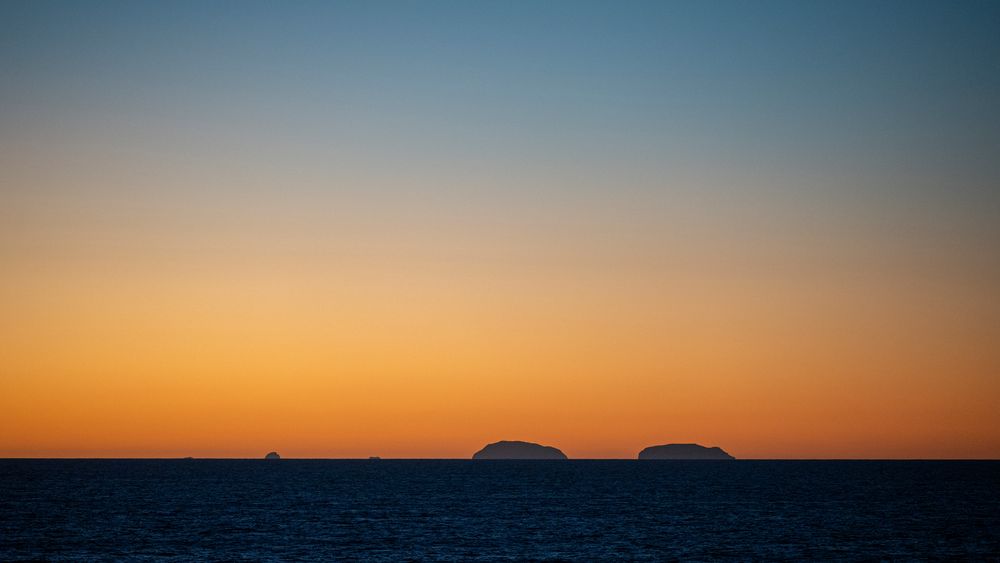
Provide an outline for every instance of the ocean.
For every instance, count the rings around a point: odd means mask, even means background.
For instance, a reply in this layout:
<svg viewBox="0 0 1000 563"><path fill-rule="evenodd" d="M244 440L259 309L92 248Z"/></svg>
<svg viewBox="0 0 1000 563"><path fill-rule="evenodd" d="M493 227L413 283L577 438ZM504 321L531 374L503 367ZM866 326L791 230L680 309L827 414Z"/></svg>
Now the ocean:
<svg viewBox="0 0 1000 563"><path fill-rule="evenodd" d="M212 560L550 560L873 559L953 559L1000 560L1000 461L616 461L312 460L0 460L0 560L42 559L83 561L137 559Z"/></svg>

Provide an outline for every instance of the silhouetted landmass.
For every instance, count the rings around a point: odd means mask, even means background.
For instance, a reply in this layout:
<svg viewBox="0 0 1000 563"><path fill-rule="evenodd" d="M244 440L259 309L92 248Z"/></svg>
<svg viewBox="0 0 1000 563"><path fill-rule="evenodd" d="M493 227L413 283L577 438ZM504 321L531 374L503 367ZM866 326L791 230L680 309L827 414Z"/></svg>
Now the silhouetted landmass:
<svg viewBox="0 0 1000 563"><path fill-rule="evenodd" d="M378 456L370 456L369 459L371 461L378 461L382 459Z"/></svg>
<svg viewBox="0 0 1000 563"><path fill-rule="evenodd" d="M276 452L272 451L265 455L264 459L267 460L278 460L280 459L280 455Z"/></svg>
<svg viewBox="0 0 1000 563"><path fill-rule="evenodd" d="M487 445L474 454L472 459L477 460L564 460L568 457L556 448L523 441L501 441Z"/></svg>
<svg viewBox="0 0 1000 563"><path fill-rule="evenodd" d="M652 446L643 449L638 455L638 459L643 460L734 460L735 458L727 453L719 447L706 447L696 444L668 444L664 445Z"/></svg>

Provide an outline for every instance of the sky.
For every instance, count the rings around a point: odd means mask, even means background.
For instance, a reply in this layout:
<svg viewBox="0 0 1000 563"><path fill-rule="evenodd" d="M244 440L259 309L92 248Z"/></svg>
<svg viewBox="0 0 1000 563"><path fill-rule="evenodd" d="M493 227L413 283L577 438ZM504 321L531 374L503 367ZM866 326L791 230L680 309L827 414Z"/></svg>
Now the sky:
<svg viewBox="0 0 1000 563"><path fill-rule="evenodd" d="M61 2L8 0L0 12L0 457L259 457L274 449L286 457L468 457L486 443L504 439L537 440L579 458L629 458L648 445L689 441L723 448L739 458L999 458L1000 437L1000 3L983 1L537 2Z"/></svg>

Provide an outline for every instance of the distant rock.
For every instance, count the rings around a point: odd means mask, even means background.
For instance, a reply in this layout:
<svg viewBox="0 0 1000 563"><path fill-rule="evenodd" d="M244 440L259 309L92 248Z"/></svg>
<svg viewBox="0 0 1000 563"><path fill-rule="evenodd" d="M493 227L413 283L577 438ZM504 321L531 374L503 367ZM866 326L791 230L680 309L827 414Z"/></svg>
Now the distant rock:
<svg viewBox="0 0 1000 563"><path fill-rule="evenodd" d="M266 460L278 460L280 459L280 455L276 452L271 452L267 453L264 458Z"/></svg>
<svg viewBox="0 0 1000 563"><path fill-rule="evenodd" d="M473 455L472 460L564 460L568 457L556 448L523 441L501 441L487 445Z"/></svg>
<svg viewBox="0 0 1000 563"><path fill-rule="evenodd" d="M378 461L382 459L378 456L370 456L368 459L371 461Z"/></svg>
<svg viewBox="0 0 1000 563"><path fill-rule="evenodd" d="M735 458L727 453L719 447L706 447L696 444L668 444L666 445L651 446L642 450L638 455L638 460L734 460Z"/></svg>

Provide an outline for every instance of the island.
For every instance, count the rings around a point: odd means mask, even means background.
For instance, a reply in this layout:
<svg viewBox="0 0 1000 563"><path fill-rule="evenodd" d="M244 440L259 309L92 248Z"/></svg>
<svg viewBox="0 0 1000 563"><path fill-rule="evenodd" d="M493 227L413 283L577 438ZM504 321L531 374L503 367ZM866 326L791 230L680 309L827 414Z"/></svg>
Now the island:
<svg viewBox="0 0 1000 563"><path fill-rule="evenodd" d="M557 448L524 441L501 441L489 444L473 455L472 460L564 460L568 457Z"/></svg>
<svg viewBox="0 0 1000 563"><path fill-rule="evenodd" d="M278 460L280 459L280 455L276 452L273 451L268 453L264 456L265 461L266 460Z"/></svg>
<svg viewBox="0 0 1000 563"><path fill-rule="evenodd" d="M718 447L706 447L694 443L689 444L671 444L652 446L643 449L638 455L638 460L734 460L735 458Z"/></svg>

